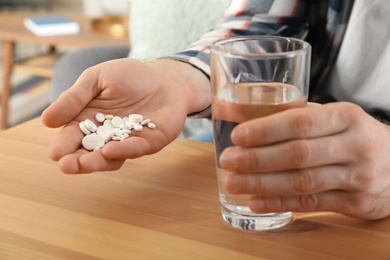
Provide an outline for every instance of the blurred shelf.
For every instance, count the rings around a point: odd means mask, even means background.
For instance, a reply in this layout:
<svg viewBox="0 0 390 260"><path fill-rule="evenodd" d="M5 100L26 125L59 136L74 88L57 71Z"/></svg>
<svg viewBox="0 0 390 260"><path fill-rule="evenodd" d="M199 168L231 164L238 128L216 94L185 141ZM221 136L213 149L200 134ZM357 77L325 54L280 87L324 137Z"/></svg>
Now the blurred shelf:
<svg viewBox="0 0 390 260"><path fill-rule="evenodd" d="M55 65L56 61L60 58L62 54L60 53L46 53L48 54L44 54L37 56L31 57L20 61L12 66L15 71L25 72L23 73L39 76L50 78L52 76L53 68Z"/></svg>
<svg viewBox="0 0 390 260"><path fill-rule="evenodd" d="M38 9L43 9L50 10L52 7L51 1L45 0L0 0L0 9L5 9L14 10L24 8L33 9L31 10Z"/></svg>

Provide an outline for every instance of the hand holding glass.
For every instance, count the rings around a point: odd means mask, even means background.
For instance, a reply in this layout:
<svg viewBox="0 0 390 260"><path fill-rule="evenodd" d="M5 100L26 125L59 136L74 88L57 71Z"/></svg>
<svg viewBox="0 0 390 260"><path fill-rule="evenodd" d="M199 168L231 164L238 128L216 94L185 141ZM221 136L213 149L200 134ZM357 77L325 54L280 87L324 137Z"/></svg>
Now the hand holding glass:
<svg viewBox="0 0 390 260"><path fill-rule="evenodd" d="M234 37L215 42L211 49L212 114L219 195L222 208L222 218L233 227L246 230L263 231L283 227L291 221L292 212L260 214L253 213L248 206L248 202L251 195L233 195L226 192L223 184L225 176L230 173L219 166L219 157L225 148L234 145L230 138L231 132L236 125L242 122L270 115L287 109L304 106L307 100L309 81L311 48L309 44L297 39L273 36L251 36L247 37Z"/></svg>

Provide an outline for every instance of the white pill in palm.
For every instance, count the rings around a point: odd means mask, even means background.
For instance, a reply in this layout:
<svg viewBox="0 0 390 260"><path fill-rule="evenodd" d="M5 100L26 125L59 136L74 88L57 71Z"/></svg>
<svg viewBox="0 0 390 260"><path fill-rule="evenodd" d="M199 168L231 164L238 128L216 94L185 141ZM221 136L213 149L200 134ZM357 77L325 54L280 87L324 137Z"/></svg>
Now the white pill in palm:
<svg viewBox="0 0 390 260"><path fill-rule="evenodd" d="M153 129L157 128L156 127L156 124L155 124L151 122L150 122L147 124L148 128Z"/></svg>
<svg viewBox="0 0 390 260"><path fill-rule="evenodd" d="M95 132L97 129L97 128L96 124L91 121L92 120L86 119L84 122L85 127L91 132Z"/></svg>
<svg viewBox="0 0 390 260"><path fill-rule="evenodd" d="M105 118L104 114L100 113L97 113L95 116L95 120L100 123L103 123L105 119Z"/></svg>
<svg viewBox="0 0 390 260"><path fill-rule="evenodd" d="M115 128L112 130L112 134L115 135L119 135L119 131L122 129L118 128Z"/></svg>
<svg viewBox="0 0 390 260"><path fill-rule="evenodd" d="M119 128L122 129L130 130L130 126L129 128L128 126L124 124L125 125L120 125Z"/></svg>
<svg viewBox="0 0 390 260"><path fill-rule="evenodd" d="M143 116L139 114L131 114L127 117L122 118L118 116L109 115L105 115L101 113L96 113L95 118L96 122L101 123L99 127L91 120L87 119L79 123L79 127L86 136L82 139L82 145L85 149L90 151L95 150L101 149L106 143L112 140L119 141L125 140L126 138L130 137L131 130L139 131L143 130L144 126L154 129L157 126L148 119L143 119Z"/></svg>
<svg viewBox="0 0 390 260"><path fill-rule="evenodd" d="M142 131L143 130L143 126L139 124L135 124L137 125L134 125L134 130L137 131Z"/></svg>
<svg viewBox="0 0 390 260"><path fill-rule="evenodd" d="M130 114L128 118L129 120L129 122L134 123L141 123L143 120L143 116L139 114Z"/></svg>
<svg viewBox="0 0 390 260"><path fill-rule="evenodd" d="M97 134L89 134L91 135L86 135L82 140L82 146L87 150L94 150L97 146L99 141L97 140L99 139Z"/></svg>
<svg viewBox="0 0 390 260"><path fill-rule="evenodd" d="M122 138L118 135L114 135L113 137L112 135L112 140L116 141L120 141L121 139Z"/></svg>
<svg viewBox="0 0 390 260"><path fill-rule="evenodd" d="M97 134L97 138L96 142L97 140L96 144L97 143L95 148L93 149L96 150L101 149L105 144L106 143L103 137L98 135Z"/></svg>
<svg viewBox="0 0 390 260"><path fill-rule="evenodd" d="M132 133L131 132L130 130L126 129L122 129L119 131L119 135L128 134Z"/></svg>
<svg viewBox="0 0 390 260"><path fill-rule="evenodd" d="M129 136L129 134L123 134L121 135L120 136L120 141L122 141L128 138Z"/></svg>
<svg viewBox="0 0 390 260"><path fill-rule="evenodd" d="M91 131L88 130L83 121L79 123L79 127L84 134L87 135L91 134Z"/></svg>
<svg viewBox="0 0 390 260"><path fill-rule="evenodd" d="M144 126L145 125L146 125L152 121L150 119L146 119L144 120L143 120L140 124Z"/></svg>
<svg viewBox="0 0 390 260"><path fill-rule="evenodd" d="M126 122L126 127L131 130L132 129L134 129L134 126L139 124L137 123L133 123L129 121Z"/></svg>
<svg viewBox="0 0 390 260"><path fill-rule="evenodd" d="M112 120L112 122L111 122L114 127L119 127L119 126L124 124L124 122L122 118L117 116L114 116Z"/></svg>
<svg viewBox="0 0 390 260"><path fill-rule="evenodd" d="M112 120L107 119L109 120L106 119L103 123L104 127L105 126L111 127L111 129L115 128L112 123Z"/></svg>
<svg viewBox="0 0 390 260"><path fill-rule="evenodd" d="M109 140L110 141L112 135L112 131L113 131L112 127L103 125L104 126L99 126L96 132L98 134L96 135L102 136L106 144Z"/></svg>

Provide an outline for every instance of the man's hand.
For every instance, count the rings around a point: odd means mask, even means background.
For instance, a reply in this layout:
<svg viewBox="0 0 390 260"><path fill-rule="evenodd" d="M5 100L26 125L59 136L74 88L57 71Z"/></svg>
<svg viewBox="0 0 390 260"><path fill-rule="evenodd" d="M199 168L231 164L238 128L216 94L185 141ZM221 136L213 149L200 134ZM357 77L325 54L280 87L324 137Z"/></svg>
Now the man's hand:
<svg viewBox="0 0 390 260"><path fill-rule="evenodd" d="M42 121L44 125L54 128L64 126L51 144L49 154L52 159L58 161L62 171L66 173L87 173L97 171L115 170L121 167L125 160L149 154L156 153L176 138L182 130L187 114L201 110L209 105L210 99L209 81L201 72L189 65L178 61L170 60L160 60L144 63L130 59L122 59L103 63L86 70L72 87L60 95L57 101L44 111L42 115ZM156 130L146 129L121 142L109 142L102 149L90 152L81 148L81 141L84 135L79 128L79 122L89 119L93 119L97 112L124 117L134 113L141 114L146 118L150 118L157 126Z"/></svg>
<svg viewBox="0 0 390 260"><path fill-rule="evenodd" d="M228 148L221 154L220 161L222 168L232 172L226 180L225 187L231 194L253 194L249 206L256 213L294 211L304 212L313 211L332 211L355 217L366 219L378 219L390 215L390 128L371 117L355 104L342 102L324 105L311 106L289 110L266 117L253 120L238 125L232 133L231 139L238 146Z"/></svg>

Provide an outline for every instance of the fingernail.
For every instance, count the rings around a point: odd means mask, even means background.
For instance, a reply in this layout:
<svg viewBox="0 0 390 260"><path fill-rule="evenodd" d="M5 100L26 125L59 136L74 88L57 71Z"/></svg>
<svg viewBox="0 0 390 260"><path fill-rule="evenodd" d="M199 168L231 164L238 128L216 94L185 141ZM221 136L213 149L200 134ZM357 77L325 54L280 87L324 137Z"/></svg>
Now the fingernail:
<svg viewBox="0 0 390 260"><path fill-rule="evenodd" d="M246 135L246 130L241 128L237 128L235 129L234 129L231 135L231 138L234 144L242 146L245 146L246 142L246 138L247 134Z"/></svg>
<svg viewBox="0 0 390 260"><path fill-rule="evenodd" d="M221 154L219 160L221 167L225 169L226 170L233 170L235 166L235 162L234 158L235 158L234 152L230 151L229 149L225 149Z"/></svg>

